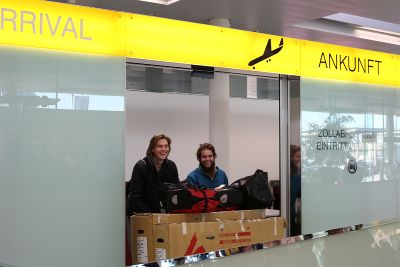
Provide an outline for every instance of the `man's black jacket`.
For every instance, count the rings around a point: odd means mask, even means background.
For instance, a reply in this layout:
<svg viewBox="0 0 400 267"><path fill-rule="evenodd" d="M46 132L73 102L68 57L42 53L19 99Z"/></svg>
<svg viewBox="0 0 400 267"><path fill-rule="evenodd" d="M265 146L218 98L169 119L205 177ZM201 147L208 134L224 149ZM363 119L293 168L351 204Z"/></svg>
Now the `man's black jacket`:
<svg viewBox="0 0 400 267"><path fill-rule="evenodd" d="M130 216L135 212L141 213L150 212L160 212L161 206L160 201L165 189L163 185L165 183L179 183L178 173L176 165L172 160L166 159L163 163L159 172L157 172L152 156L148 156L143 159L138 161L133 168L131 179L128 184L126 206L127 215Z"/></svg>

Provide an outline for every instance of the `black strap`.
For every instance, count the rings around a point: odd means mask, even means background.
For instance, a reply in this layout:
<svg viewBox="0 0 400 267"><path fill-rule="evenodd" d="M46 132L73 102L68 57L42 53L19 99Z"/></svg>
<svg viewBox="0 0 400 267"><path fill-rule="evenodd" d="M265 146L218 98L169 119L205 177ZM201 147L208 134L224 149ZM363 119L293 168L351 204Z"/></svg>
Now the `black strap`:
<svg viewBox="0 0 400 267"><path fill-rule="evenodd" d="M202 212L205 213L207 211L208 205L208 198L205 192L205 190L197 189L200 190L203 195L205 200L205 204L204 208Z"/></svg>

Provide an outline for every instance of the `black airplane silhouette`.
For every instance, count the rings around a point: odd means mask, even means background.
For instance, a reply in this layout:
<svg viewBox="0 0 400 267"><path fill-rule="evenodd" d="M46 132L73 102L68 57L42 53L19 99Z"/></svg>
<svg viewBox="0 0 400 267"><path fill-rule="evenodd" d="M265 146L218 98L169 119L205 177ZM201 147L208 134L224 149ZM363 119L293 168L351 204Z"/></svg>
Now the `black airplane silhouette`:
<svg viewBox="0 0 400 267"><path fill-rule="evenodd" d="M271 39L269 39L263 54L260 56L252 60L247 64L250 66L252 66L264 60L267 60L267 62L271 60L269 58L278 53L282 50L283 46L283 38L281 38L279 45L279 47L273 50L271 50Z"/></svg>

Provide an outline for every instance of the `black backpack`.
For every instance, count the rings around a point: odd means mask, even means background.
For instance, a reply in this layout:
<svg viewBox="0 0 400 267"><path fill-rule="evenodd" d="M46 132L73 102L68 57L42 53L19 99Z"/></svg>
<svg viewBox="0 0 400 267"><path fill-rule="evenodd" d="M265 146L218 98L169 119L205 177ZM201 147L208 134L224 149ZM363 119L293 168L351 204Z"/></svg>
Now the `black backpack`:
<svg viewBox="0 0 400 267"><path fill-rule="evenodd" d="M231 184L231 187L238 189L242 192L244 198L240 209L257 209L270 208L275 200L275 198L272 193L269 187L268 182L268 173L261 170L257 169L254 174L237 180Z"/></svg>

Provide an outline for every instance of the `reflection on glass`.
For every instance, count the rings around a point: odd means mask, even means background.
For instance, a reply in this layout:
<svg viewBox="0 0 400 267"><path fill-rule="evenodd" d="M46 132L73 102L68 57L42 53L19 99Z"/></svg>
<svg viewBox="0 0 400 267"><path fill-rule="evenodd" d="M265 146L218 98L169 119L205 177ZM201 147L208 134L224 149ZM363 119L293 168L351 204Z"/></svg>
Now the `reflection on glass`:
<svg viewBox="0 0 400 267"><path fill-rule="evenodd" d="M123 250L123 206L124 128L125 58L57 52L7 47L1 47L0 52L0 169L0 265L41 267L46 266L124 266L121 254Z"/></svg>
<svg viewBox="0 0 400 267"><path fill-rule="evenodd" d="M349 225L393 218L399 216L398 204L399 197L397 189L399 164L398 141L398 135L395 112L398 104L396 98L397 90L389 87L341 82L320 81L311 79L301 79L301 90L302 178L302 183L303 233L307 233Z"/></svg>
<svg viewBox="0 0 400 267"><path fill-rule="evenodd" d="M339 114L331 114L327 115L323 113L313 112L305 112L306 116L303 116L303 121L308 120L308 126L303 133L303 144L307 149L305 153L306 159L304 163L306 166L304 170L306 174L319 166L324 167L330 166L340 169L335 177L334 183L340 183L343 178L340 174L347 166L348 160L351 159L357 162L357 169L362 173L358 175L362 182L375 182L383 180L395 179L394 170L390 168L396 168L396 166L388 166L389 159L384 159L385 146L388 146L382 126L382 121L386 121L386 115L379 116L375 114L374 119L379 122L371 126L355 126L361 123L353 118L361 117L358 114L351 114L347 115ZM341 154L325 154L325 157L320 157L319 150L340 150L345 151L345 155ZM321 119L326 116L323 122L309 122L317 117ZM398 155L396 150L394 158ZM399 146L396 144L389 144L394 145Z"/></svg>
<svg viewBox="0 0 400 267"><path fill-rule="evenodd" d="M33 92L29 92L17 90L15 83L5 83L4 86L0 90L0 107L5 107L13 109L18 108L23 109L36 108L40 107L42 108L46 108L50 106L55 106L59 101L59 99L43 95L41 97Z"/></svg>
<svg viewBox="0 0 400 267"><path fill-rule="evenodd" d="M368 229L373 239L373 243L370 246L371 248L376 249L384 247L386 245L388 245L396 251L400 251L400 230L399 226L395 225L388 225L384 227L380 226Z"/></svg>
<svg viewBox="0 0 400 267"><path fill-rule="evenodd" d="M223 250L162 261L157 263L161 266L175 266L189 263L193 266L213 266L217 264L220 266L241 266L245 265L302 266L322 267L329 266L366 266L376 267L378 260L380 265L387 266L398 266L400 262L399 252L400 236L399 220L391 220L378 222L368 225L354 225L300 236L290 237L261 244L257 244L249 246ZM242 254L237 257L225 257L237 254Z"/></svg>
<svg viewBox="0 0 400 267"><path fill-rule="evenodd" d="M343 182L341 173L343 172L344 167L347 163L349 158L352 158L351 151L354 142L353 133L353 129L349 129L348 125L354 121L353 116L331 113L319 124L308 121L308 126L303 125L303 130L305 127L305 131L303 131L302 140L304 158L303 162L304 166L302 170L303 178L310 183L325 183L329 182L335 184ZM330 176L328 177L319 175L320 172L328 168L330 169ZM332 153L320 153L328 151ZM309 172L312 172L313 176L309 175ZM308 167L312 165L312 169Z"/></svg>
<svg viewBox="0 0 400 267"><path fill-rule="evenodd" d="M312 252L314 253L318 266L319 267L324 267L324 258L323 254L325 247L325 240L322 238L318 238L313 241Z"/></svg>
<svg viewBox="0 0 400 267"><path fill-rule="evenodd" d="M112 111L124 111L124 96L112 96L94 95L82 94L78 95L71 93L32 92L22 92L10 93L10 89L6 89L0 91L0 107L7 108L31 109L35 108L44 109L73 110Z"/></svg>

